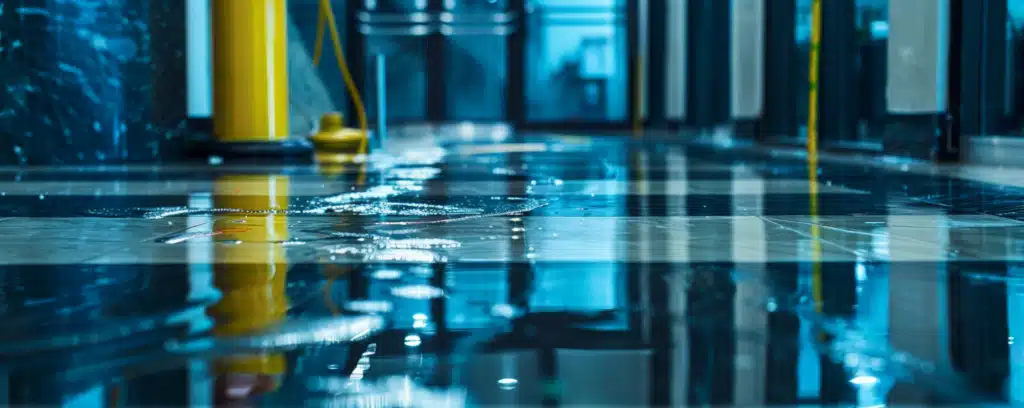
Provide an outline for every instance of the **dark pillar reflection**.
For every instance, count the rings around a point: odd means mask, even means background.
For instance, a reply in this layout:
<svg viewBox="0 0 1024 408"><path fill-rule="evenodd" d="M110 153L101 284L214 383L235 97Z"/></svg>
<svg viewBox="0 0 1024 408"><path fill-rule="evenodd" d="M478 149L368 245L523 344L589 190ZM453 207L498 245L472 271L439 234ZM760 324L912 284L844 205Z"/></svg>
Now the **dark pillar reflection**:
<svg viewBox="0 0 1024 408"><path fill-rule="evenodd" d="M712 264L690 265L690 284L687 296L687 319L690 323L689 386L687 403L697 405L731 405L734 397L736 331L735 326L735 300L736 286L732 276L735 264L731 262L717 262ZM687 215L692 217L713 216L729 216L733 205L731 195L723 195L718 205L704 205L708 197L688 192L686 199ZM731 223L705 224L705 228L691 227L690 237L709 236L729 240L728 248L731 255L733 228ZM687 161L686 178L692 182L702 180L700 162ZM690 250L691 257L707 248L691 238L693 245ZM728 172L728 176L719 180L724 183L732 183L733 174ZM726 208L730 212L722 213Z"/></svg>
<svg viewBox="0 0 1024 408"><path fill-rule="evenodd" d="M35 347L29 352L16 356L2 356L3 361L24 361L8 373L8 403L12 406L28 405L32 406L68 404L81 398L100 400L107 399L110 383L125 375L116 362L118 358L131 354L144 354L159 349L167 339L184 335L188 328L186 322L181 325L151 327L136 325L140 320L163 316L184 309L189 290L188 275L182 266L157 266L29 266L9 269L5 275L5 287L20 289L5 291L6 312L0 323L6 329L17 333L23 344L37 343L79 333L110 333L120 331L120 336L102 340L79 342L72 351L69 347ZM179 383L164 383L160 394L163 401L173 401L188 394ZM85 378L64 375L67 371L80 369L97 374ZM132 378L125 378L124 388L136 386ZM108 368L97 365L112 363Z"/></svg>
<svg viewBox="0 0 1024 408"><path fill-rule="evenodd" d="M169 134L185 117L184 20L184 1L132 0L96 1L12 0L4 2L4 11L0 16L0 87L0 135L4 136L0 151L0 164L88 163L168 158L181 143Z"/></svg>
<svg viewBox="0 0 1024 408"><path fill-rule="evenodd" d="M1008 264L994 262L975 265L949 264L948 283L950 350L954 370L962 374L972 389L993 396L1001 396L1008 390L1005 386L1010 373L1010 353L1007 302L1007 286Z"/></svg>
<svg viewBox="0 0 1024 408"><path fill-rule="evenodd" d="M630 222L628 236L632 243L644 243L649 252L625 254L632 258L626 266L630 284L630 304L642 311L636 312L630 311L630 328L641 333L641 341L651 349L649 385L650 393L649 403L653 406L672 406L673 365L686 363L673 360L673 348L680 345L673 344L672 327L685 317L672 315L669 310L669 281L672 274L683 273L685 268L661 260L671 254L673 244L683 244L673 242L666 229L652 228L639 228L639 224ZM643 195L637 184L671 180L665 154L655 149L648 149L644 152L636 151L630 153L629 180L631 184L630 194L625 197L626 213L632 216L664 217L668 215L670 202L664 190L647 190L649 195Z"/></svg>
<svg viewBox="0 0 1024 408"><path fill-rule="evenodd" d="M770 405L794 404L798 399L798 384L801 374L798 370L798 358L800 350L799 336L800 332L800 320L795 314L784 312L768 313L767 322L767 361L765 375L769 382L766 387L765 404ZM799 291L799 264L788 263L768 266L768 284L771 288L777 303L797 298Z"/></svg>
<svg viewBox="0 0 1024 408"><path fill-rule="evenodd" d="M206 394L206 390L193 390L195 376L188 366L183 365L151 373L147 373L137 376L126 376L117 393L121 398L120 402L127 406L165 406L169 405L186 406L191 403L193 393ZM189 279L188 266L182 265L171 268L163 267L151 271L143 278L149 295L140 297L136 307L154 314L180 308L186 304L191 289ZM182 336L187 335L187 327L180 327L176 334Z"/></svg>
<svg viewBox="0 0 1024 408"><path fill-rule="evenodd" d="M852 262L842 263L822 263L819 277L821 288L821 312L825 318L844 319L852 319L856 312L855 307L857 300L856 264ZM856 400L856 390L849 382L850 377L845 368L842 361L836 361L826 356L821 356L820 360L821 378L821 402L827 404L849 403Z"/></svg>
<svg viewBox="0 0 1024 408"><path fill-rule="evenodd" d="M528 240L526 236L528 232L524 230L522 239L508 241L510 257L513 261L507 263L508 295L508 303L525 311L529 308L529 299L534 283L535 271L532 264L525 261L528 248ZM509 197L527 197L526 185L522 176L508 175L506 179ZM506 158L507 162L507 168L520 169L525 165L523 154L519 153L509 153ZM523 225L517 225L514 227L523 227Z"/></svg>

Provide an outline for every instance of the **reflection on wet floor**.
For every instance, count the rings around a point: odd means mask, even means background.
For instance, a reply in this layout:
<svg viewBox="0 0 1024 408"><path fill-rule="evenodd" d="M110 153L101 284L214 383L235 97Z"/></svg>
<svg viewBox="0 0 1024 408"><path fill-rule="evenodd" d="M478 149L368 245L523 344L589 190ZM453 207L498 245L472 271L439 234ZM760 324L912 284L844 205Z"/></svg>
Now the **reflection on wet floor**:
<svg viewBox="0 0 1024 408"><path fill-rule="evenodd" d="M698 146L535 135L504 145L474 144L472 140L375 152L363 163L326 169L223 164L73 168L0 168L0 323L1 399L12 405L173 405L252 402L267 405L359 406L614 405L931 405L1024 403L1024 352L1014 340L1021 333L1024 219L1019 209L1024 190L925 172L907 172L850 163L823 163L813 180L800 160Z"/></svg>

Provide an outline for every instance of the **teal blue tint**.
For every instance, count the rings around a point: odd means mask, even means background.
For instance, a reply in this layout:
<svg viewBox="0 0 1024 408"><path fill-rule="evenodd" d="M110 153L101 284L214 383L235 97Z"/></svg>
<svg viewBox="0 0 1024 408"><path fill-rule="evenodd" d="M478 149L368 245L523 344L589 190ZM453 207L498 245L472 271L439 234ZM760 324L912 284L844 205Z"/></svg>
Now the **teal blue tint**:
<svg viewBox="0 0 1024 408"><path fill-rule="evenodd" d="M793 82L796 90L794 103L797 128L796 136L801 140L806 138L809 104L808 106L809 78L809 59L812 19L811 0L796 0L796 11L794 41L796 45L793 56L796 61L793 66Z"/></svg>
<svg viewBox="0 0 1024 408"><path fill-rule="evenodd" d="M526 70L526 87L527 119L533 121L578 121L601 122L626 120L628 114L629 86L628 36L625 0L529 0L527 9Z"/></svg>
<svg viewBox="0 0 1024 408"><path fill-rule="evenodd" d="M887 50L889 25L888 12L888 0L856 0L856 43L858 55L858 64L854 74L858 85L855 89L860 90L857 96L856 115L858 128L854 139L839 141L839 145L848 145L853 148L868 148L873 145L881 145L886 114Z"/></svg>
<svg viewBox="0 0 1024 408"><path fill-rule="evenodd" d="M1000 98L1005 106L1002 120L996 121L997 125L989 127L992 135L1007 136L1019 136L1024 135L1024 0L1006 0L1007 16L1005 25L1006 29L1006 43L1004 49L990 48L986 51L993 53L1003 51L1005 56L1005 74L1002 82L1003 94L994 96Z"/></svg>

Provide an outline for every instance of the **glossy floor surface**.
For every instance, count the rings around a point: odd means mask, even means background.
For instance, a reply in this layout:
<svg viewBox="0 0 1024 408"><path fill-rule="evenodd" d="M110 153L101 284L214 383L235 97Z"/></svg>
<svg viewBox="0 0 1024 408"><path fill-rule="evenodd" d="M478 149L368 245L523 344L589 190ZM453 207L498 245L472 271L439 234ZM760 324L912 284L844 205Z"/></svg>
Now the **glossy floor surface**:
<svg viewBox="0 0 1024 408"><path fill-rule="evenodd" d="M1024 347L1013 341L1024 329L1024 190L923 168L823 160L814 172L800 156L682 144L673 141L471 132L437 133L426 131L397 136L361 165L280 167L230 164L70 168L0 168L0 376L0 403L39 405L170 405L222 403L305 406L441 406L892 405L1003 404L1024 401Z"/></svg>

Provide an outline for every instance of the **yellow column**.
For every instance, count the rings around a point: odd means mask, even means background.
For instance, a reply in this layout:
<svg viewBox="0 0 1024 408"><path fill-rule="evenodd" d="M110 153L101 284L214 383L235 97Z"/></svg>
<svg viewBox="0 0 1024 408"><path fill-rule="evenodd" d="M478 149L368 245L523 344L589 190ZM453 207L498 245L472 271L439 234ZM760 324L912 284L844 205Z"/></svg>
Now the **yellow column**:
<svg viewBox="0 0 1024 408"><path fill-rule="evenodd" d="M216 138L222 142L271 142L284 140L288 135L287 39L286 0L214 0L212 4L214 88L214 125Z"/></svg>
<svg viewBox="0 0 1024 408"><path fill-rule="evenodd" d="M214 223L215 247L214 285L223 293L222 299L208 310L209 315L215 320L214 334L218 336L234 336L269 328L285 319L288 303L285 293L288 264L284 246L279 243L288 239L287 220L284 214L269 214L251 215L232 214L217 216ZM216 208L226 208L261 211L286 209L288 198L288 180L286 176L253 175L249 176L227 176L216 180L214 190L214 204ZM236 356L216 361L217 373L222 376L243 375L256 376L276 383L277 377L284 374L286 368L284 356L278 353L258 355Z"/></svg>

